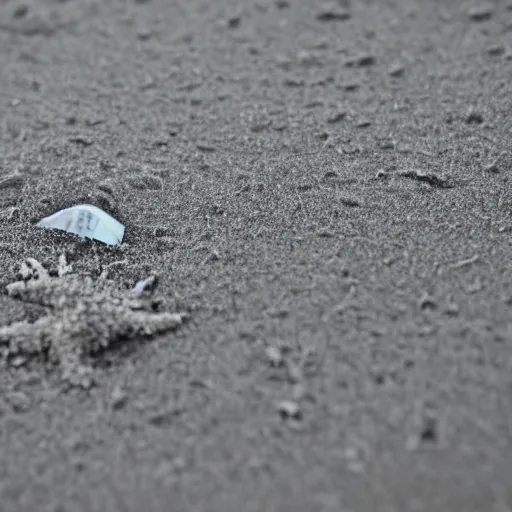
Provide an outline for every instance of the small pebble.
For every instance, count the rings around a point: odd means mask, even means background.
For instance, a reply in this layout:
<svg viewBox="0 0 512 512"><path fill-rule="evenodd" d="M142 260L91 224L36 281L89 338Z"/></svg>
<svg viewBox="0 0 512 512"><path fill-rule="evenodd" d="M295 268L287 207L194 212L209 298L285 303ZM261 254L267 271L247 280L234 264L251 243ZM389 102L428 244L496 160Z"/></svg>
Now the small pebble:
<svg viewBox="0 0 512 512"><path fill-rule="evenodd" d="M199 142L196 144L196 148L200 151L205 152L213 152L215 151L215 147L206 143Z"/></svg>
<svg viewBox="0 0 512 512"><path fill-rule="evenodd" d="M357 90L360 88L360 84L356 82L348 82L346 83L341 85L342 89L343 89L348 92L352 92Z"/></svg>
<svg viewBox="0 0 512 512"><path fill-rule="evenodd" d="M474 110L471 110L466 117L466 123L469 124L482 124L484 120L483 116L481 113Z"/></svg>
<svg viewBox="0 0 512 512"><path fill-rule="evenodd" d="M25 412L30 408L31 404L30 399L26 393L19 391L13 391L5 395L7 402L12 406L13 411L18 413Z"/></svg>
<svg viewBox="0 0 512 512"><path fill-rule="evenodd" d="M265 353L269 362L271 366L278 367L283 365L284 361L283 355L281 350L278 347L274 346L269 346L265 348Z"/></svg>
<svg viewBox="0 0 512 512"><path fill-rule="evenodd" d="M393 140L389 139L385 139L385 140L380 141L379 146L380 149L386 150L390 150L395 149L395 143Z"/></svg>
<svg viewBox="0 0 512 512"><path fill-rule="evenodd" d="M18 6L14 10L13 14L13 18L17 19L25 17L28 13L29 9L27 5L22 4Z"/></svg>
<svg viewBox="0 0 512 512"><path fill-rule="evenodd" d="M278 411L281 416L286 419L299 419L302 415L301 409L299 404L295 401L291 400L282 400L277 406Z"/></svg>
<svg viewBox="0 0 512 512"><path fill-rule="evenodd" d="M362 206L362 202L356 198L346 195L342 195L338 196L338 201L342 204L349 207L360 207Z"/></svg>
<svg viewBox="0 0 512 512"><path fill-rule="evenodd" d="M28 361L26 357L22 356L15 356L17 357L13 357L9 362L10 366L17 368L24 366L27 362Z"/></svg>
<svg viewBox="0 0 512 512"><path fill-rule="evenodd" d="M422 443L436 443L439 439L439 422L437 417L429 415L425 415L422 420L422 424L420 433L419 438Z"/></svg>
<svg viewBox="0 0 512 512"><path fill-rule="evenodd" d="M260 133L269 128L271 124L269 121L264 121L260 122L256 122L250 126L250 131L254 133Z"/></svg>
<svg viewBox="0 0 512 512"><path fill-rule="evenodd" d="M403 76L405 72L405 70L404 66L397 64L395 64L390 67L388 72L391 77L395 77L395 78Z"/></svg>
<svg viewBox="0 0 512 512"><path fill-rule="evenodd" d="M284 86L293 88L304 87L305 83L304 79L288 77L290 78L285 79L283 83Z"/></svg>
<svg viewBox="0 0 512 512"><path fill-rule="evenodd" d="M107 180L103 181L98 184L98 189L114 197L115 193L115 192L111 182Z"/></svg>
<svg viewBox="0 0 512 512"><path fill-rule="evenodd" d="M282 10L286 9L290 7L290 4L288 0L276 0L275 4L278 9Z"/></svg>
<svg viewBox="0 0 512 512"><path fill-rule="evenodd" d="M344 111L336 111L329 115L328 115L326 119L327 123L334 124L339 122L343 120L346 116L346 112Z"/></svg>
<svg viewBox="0 0 512 512"><path fill-rule="evenodd" d="M333 3L329 3L324 5L322 9L317 13L317 19L322 22L339 21L344 21L350 19L350 13L338 5Z"/></svg>
<svg viewBox="0 0 512 512"><path fill-rule="evenodd" d="M425 293L420 300L419 303L420 308L424 310L430 309L433 310L437 308L437 304L434 298L429 295Z"/></svg>
<svg viewBox="0 0 512 512"><path fill-rule="evenodd" d="M152 30L147 28L142 28L144 29L140 29L137 33L137 38L141 41L146 41L150 39L153 35L153 34Z"/></svg>
<svg viewBox="0 0 512 512"><path fill-rule="evenodd" d="M460 309L458 305L453 302L449 302L444 309L444 313L450 316L456 316L460 313Z"/></svg>
<svg viewBox="0 0 512 512"><path fill-rule="evenodd" d="M326 228L320 228L316 233L318 237L323 238L333 238L335 235L336 234L332 231Z"/></svg>
<svg viewBox="0 0 512 512"><path fill-rule="evenodd" d="M308 67L317 66L321 66L321 62L318 57L310 52L305 50L302 50L297 53L297 60L301 66Z"/></svg>
<svg viewBox="0 0 512 512"><path fill-rule="evenodd" d="M363 119L364 120L360 120L356 125L357 128L365 128L371 126L371 121Z"/></svg>
<svg viewBox="0 0 512 512"><path fill-rule="evenodd" d="M86 137L81 135L76 135L78 136L73 136L68 139L70 143L71 142L86 147L93 145L94 142L90 139Z"/></svg>
<svg viewBox="0 0 512 512"><path fill-rule="evenodd" d="M483 167L484 171L488 172L495 173L499 172L499 169L497 161L494 161L489 164Z"/></svg>
<svg viewBox="0 0 512 512"><path fill-rule="evenodd" d="M367 67L375 65L376 61L376 59L373 55L369 54L364 54L352 60L347 61L346 64L347 67Z"/></svg>
<svg viewBox="0 0 512 512"><path fill-rule="evenodd" d="M239 27L241 23L241 15L237 15L230 17L227 22L227 26L232 29Z"/></svg>
<svg viewBox="0 0 512 512"><path fill-rule="evenodd" d="M493 13L493 9L492 5L488 4L481 4L483 5L473 7L468 10L468 16L471 21L476 22L482 22L491 19Z"/></svg>
<svg viewBox="0 0 512 512"><path fill-rule="evenodd" d="M122 408L125 404L127 399L127 394L120 385L116 385L113 390L110 398L113 409L117 410Z"/></svg>
<svg viewBox="0 0 512 512"><path fill-rule="evenodd" d="M20 174L12 174L0 179L0 189L13 188L19 188L23 186L25 180L24 179Z"/></svg>
<svg viewBox="0 0 512 512"><path fill-rule="evenodd" d="M496 44L491 46L487 48L487 53L491 56L499 56L504 55L506 50L504 45L500 44Z"/></svg>

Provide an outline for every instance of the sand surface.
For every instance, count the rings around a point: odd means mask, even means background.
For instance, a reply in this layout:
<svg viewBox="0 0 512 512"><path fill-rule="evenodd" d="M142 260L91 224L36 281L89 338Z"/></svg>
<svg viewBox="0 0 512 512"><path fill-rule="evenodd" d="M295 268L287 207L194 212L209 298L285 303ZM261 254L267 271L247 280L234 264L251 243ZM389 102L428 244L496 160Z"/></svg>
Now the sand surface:
<svg viewBox="0 0 512 512"><path fill-rule="evenodd" d="M0 4L0 318L4 336L0 361L0 508L2 512L319 511L331 512L512 511L512 188L512 1L366 0L326 3L303 0L6 0ZM185 312L189 319L178 328L149 339L139 336L119 341L110 330L103 351L87 354L92 386L75 386L65 379L62 359L49 357L60 342L64 320L70 333L77 309L58 299L21 300L7 294L7 285L20 280L19 267L28 257L40 262L53 279L85 279L96 291L107 282L123 294L139 280L157 273L159 286L148 300L166 314ZM101 207L127 226L122 246L114 248L34 226L42 217L79 202ZM99 300L95 290L86 301L102 323L111 320L112 297ZM83 321L70 338L83 348L94 324ZM12 334L24 329L23 342Z"/></svg>

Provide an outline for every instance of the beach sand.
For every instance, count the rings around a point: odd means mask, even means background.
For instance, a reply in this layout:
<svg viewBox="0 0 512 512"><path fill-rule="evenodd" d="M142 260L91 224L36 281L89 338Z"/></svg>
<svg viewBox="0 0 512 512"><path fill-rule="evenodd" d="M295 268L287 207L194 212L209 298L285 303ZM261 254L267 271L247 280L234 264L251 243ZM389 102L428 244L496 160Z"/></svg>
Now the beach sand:
<svg viewBox="0 0 512 512"><path fill-rule="evenodd" d="M76 278L107 282L125 293L139 280L159 275L154 297L165 311L185 312L189 319L178 328L149 339L137 336L91 356L92 386L71 386L47 351L10 357L5 342L0 360L0 509L5 512L314 511L500 511L512 510L512 267L511 263L512 2L497 0L489 3L406 0L315 2L304 0L129 0L10 0L0 7L0 326L23 322L30 339L31 324L55 312L47 304L19 301L5 292L27 257L41 263L57 280L60 260ZM35 225L41 218L80 202L99 206L127 226L123 243L115 248ZM45 343L60 344L54 327Z"/></svg>

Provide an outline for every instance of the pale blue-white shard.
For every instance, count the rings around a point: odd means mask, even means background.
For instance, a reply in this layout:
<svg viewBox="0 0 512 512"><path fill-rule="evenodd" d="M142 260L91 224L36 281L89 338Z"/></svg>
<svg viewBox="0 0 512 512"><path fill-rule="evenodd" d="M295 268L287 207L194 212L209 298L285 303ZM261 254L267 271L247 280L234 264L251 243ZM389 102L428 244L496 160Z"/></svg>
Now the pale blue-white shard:
<svg viewBox="0 0 512 512"><path fill-rule="evenodd" d="M79 235L83 238L88 238L97 240L109 245L115 245L120 244L124 235L125 226L96 206L81 204L57 212L41 220L37 226L62 230Z"/></svg>

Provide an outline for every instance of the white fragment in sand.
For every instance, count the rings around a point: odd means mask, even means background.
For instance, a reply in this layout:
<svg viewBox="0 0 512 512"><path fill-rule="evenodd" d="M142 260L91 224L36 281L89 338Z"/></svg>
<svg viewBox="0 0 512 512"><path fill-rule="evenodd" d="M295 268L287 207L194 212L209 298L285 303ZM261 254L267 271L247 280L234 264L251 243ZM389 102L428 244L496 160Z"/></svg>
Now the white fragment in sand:
<svg viewBox="0 0 512 512"><path fill-rule="evenodd" d="M57 272L59 277L72 273L72 265L68 265L67 262L66 255L64 254L59 255L58 266Z"/></svg>
<svg viewBox="0 0 512 512"><path fill-rule="evenodd" d="M155 289L158 283L158 278L155 274L145 279L137 282L132 289L132 293L136 295L140 295L146 291L151 291Z"/></svg>
<svg viewBox="0 0 512 512"><path fill-rule="evenodd" d="M76 234L83 238L88 238L100 241L108 245L116 245L120 244L124 235L125 226L96 206L82 204L59 211L41 220L37 226L48 228L62 230Z"/></svg>

